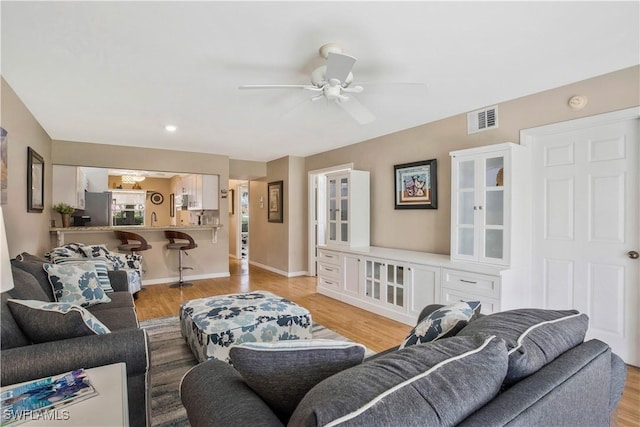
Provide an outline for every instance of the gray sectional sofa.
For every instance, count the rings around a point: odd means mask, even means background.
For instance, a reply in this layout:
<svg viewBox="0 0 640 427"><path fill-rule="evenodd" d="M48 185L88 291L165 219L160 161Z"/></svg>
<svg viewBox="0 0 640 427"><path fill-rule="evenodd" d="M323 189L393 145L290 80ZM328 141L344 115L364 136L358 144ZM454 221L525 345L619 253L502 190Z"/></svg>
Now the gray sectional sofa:
<svg viewBox="0 0 640 427"><path fill-rule="evenodd" d="M7 303L8 299L46 301L55 301L53 291L43 267L46 260L24 252L11 262L15 288L2 293L1 320L1 386L64 373L79 368L89 368L122 362L126 363L129 417L131 427L150 425L150 390L148 338L145 331L139 327L132 296L129 290L127 275L124 271L109 271L108 276L114 292L109 294L111 302L89 306L87 310L109 329L110 333L100 335L90 334L68 338L58 337L53 341L33 343L33 336L29 337L19 325L26 318L16 319ZM32 316L35 323L39 320Z"/></svg>
<svg viewBox="0 0 640 427"><path fill-rule="evenodd" d="M368 426L503 426L608 426L624 389L626 367L604 342L596 340L584 341L589 318L576 312L527 309L497 313L487 316L475 315L459 327L431 342L387 350L313 384L300 401L290 402L294 411L284 414L265 402L286 399L287 390L271 386L269 391L254 385L262 371L282 376L303 359L313 362L314 356L283 354L278 369L257 367L251 378L227 363L211 359L194 367L184 377L181 386L181 397L192 425L233 426L317 426L321 425ZM289 377L292 385L298 386L306 376L299 372ZM418 322L441 307L435 304L424 309Z"/></svg>

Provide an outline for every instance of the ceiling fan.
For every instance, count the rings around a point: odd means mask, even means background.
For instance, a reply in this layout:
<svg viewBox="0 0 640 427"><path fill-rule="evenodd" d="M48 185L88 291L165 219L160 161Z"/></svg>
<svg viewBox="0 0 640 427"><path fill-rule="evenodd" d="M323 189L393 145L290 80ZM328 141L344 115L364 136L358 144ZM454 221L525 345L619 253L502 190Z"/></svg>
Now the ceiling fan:
<svg viewBox="0 0 640 427"><path fill-rule="evenodd" d="M312 102L324 99L334 102L338 105L360 124L366 124L374 121L376 117L351 94L363 92L364 88L358 85L352 86L353 78L352 69L357 59L344 53L342 48L336 44L325 44L319 48L320 55L326 59L326 64L315 69L311 74L311 85L264 85L252 84L239 86L239 89L301 89L319 93L310 98Z"/></svg>

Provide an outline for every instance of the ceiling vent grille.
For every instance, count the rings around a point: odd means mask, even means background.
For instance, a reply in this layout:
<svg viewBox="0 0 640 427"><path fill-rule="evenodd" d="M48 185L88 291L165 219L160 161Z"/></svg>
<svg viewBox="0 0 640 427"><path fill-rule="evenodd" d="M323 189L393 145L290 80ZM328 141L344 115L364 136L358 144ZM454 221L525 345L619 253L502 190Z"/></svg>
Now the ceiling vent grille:
<svg viewBox="0 0 640 427"><path fill-rule="evenodd" d="M468 134L470 134L491 129L498 127L498 106L493 106L487 108L468 113L467 117L468 127Z"/></svg>

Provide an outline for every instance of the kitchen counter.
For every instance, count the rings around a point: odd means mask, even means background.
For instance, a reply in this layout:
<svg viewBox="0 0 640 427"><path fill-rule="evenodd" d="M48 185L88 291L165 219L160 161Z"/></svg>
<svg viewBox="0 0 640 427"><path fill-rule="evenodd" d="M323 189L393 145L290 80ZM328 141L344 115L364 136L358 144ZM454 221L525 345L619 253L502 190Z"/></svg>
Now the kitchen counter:
<svg viewBox="0 0 640 427"><path fill-rule="evenodd" d="M115 235L114 231L121 230L141 234L151 247L139 253L143 258L142 286L177 282L179 276L177 251L167 249L168 240L164 234L164 230L173 230L182 231L190 235L197 242L198 247L187 252L189 256L185 258L185 265L192 268L184 278L186 280L195 280L224 277L229 277L228 244L228 237L226 233L227 224L193 225L184 224L175 226L92 226L61 228L55 227L50 229L51 243L52 247L74 242L90 245L105 245L110 251L119 252L118 247L121 242Z"/></svg>
<svg viewBox="0 0 640 427"><path fill-rule="evenodd" d="M56 227L50 228L50 232L57 235L57 246L63 246L65 242L65 234L91 233L110 232L117 230L129 231L143 234L150 231L179 230L212 230L212 243L217 243L217 230L223 226L220 224L216 224L214 225L178 225L174 226L170 225L166 226L82 226L62 228L63 227Z"/></svg>

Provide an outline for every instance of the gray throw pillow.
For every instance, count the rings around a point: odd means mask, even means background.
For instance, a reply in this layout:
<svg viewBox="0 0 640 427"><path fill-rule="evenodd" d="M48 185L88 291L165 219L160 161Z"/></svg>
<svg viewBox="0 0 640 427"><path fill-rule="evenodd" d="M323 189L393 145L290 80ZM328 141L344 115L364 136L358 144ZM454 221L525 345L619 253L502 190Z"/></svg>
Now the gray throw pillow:
<svg viewBox="0 0 640 427"><path fill-rule="evenodd" d="M493 334L505 340L509 353L509 369L505 381L505 385L510 385L535 372L568 350L583 342L588 328L588 317L574 310L517 309L488 315L472 322L459 332L457 336L472 336L480 333Z"/></svg>
<svg viewBox="0 0 640 427"><path fill-rule="evenodd" d="M457 336L425 344L414 345L382 356L331 376L312 388L301 401L291 418L289 425L301 426L332 425L390 426L449 426L456 425L496 396L507 372L507 352L504 341L493 336L461 337Z"/></svg>
<svg viewBox="0 0 640 427"><path fill-rule="evenodd" d="M7 304L16 322L28 338L34 343L48 342L89 335L107 334L111 331L89 312L81 307L66 303L59 303L30 300L8 299Z"/></svg>
<svg viewBox="0 0 640 427"><path fill-rule="evenodd" d="M247 384L265 401L278 417L286 423L300 401L309 390L325 378L343 370L362 363L366 348L360 344L344 341L312 339L257 343L245 343L234 346L230 349L231 362Z"/></svg>

